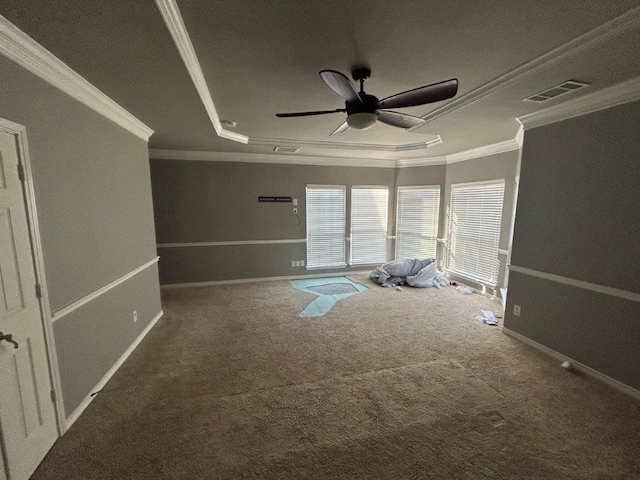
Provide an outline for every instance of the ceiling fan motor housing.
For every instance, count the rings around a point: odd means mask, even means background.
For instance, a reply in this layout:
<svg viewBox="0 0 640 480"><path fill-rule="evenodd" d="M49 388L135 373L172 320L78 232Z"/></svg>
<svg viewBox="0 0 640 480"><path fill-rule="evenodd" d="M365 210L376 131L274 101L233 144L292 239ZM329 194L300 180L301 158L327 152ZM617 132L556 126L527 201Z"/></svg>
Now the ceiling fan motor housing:
<svg viewBox="0 0 640 480"><path fill-rule="evenodd" d="M378 98L372 95L369 95L365 93L359 93L362 102L355 102L347 101L345 102L347 113L347 115L364 112L371 113L376 113L377 110Z"/></svg>
<svg viewBox="0 0 640 480"><path fill-rule="evenodd" d="M377 112L377 107L378 101L377 97L362 92L358 94L363 102L356 102L346 101L345 103L347 111L347 124L352 128L359 130L365 130L371 128L376 123L378 115Z"/></svg>

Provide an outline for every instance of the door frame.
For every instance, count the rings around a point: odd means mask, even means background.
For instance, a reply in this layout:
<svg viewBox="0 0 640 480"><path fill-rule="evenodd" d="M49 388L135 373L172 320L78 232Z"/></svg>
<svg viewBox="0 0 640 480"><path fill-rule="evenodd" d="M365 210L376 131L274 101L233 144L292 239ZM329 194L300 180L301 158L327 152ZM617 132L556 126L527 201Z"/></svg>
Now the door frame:
<svg viewBox="0 0 640 480"><path fill-rule="evenodd" d="M45 341L49 375L53 392L55 396L54 407L56 415L56 421L59 438L65 433L66 426L65 421L66 416L65 411L55 343L44 263L37 211L35 192L31 167L27 136L27 130L25 126L0 118L0 131L10 134L15 136L19 165L21 165L24 176L23 187L23 193L30 239L30 244L34 265L34 269L36 281L40 286L39 305L40 315Z"/></svg>

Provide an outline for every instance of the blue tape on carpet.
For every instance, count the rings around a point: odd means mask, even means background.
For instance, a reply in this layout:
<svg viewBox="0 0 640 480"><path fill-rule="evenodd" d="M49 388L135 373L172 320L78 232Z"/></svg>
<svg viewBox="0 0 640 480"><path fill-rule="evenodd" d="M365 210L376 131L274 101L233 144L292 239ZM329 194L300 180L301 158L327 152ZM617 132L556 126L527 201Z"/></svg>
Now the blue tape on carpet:
<svg viewBox="0 0 640 480"><path fill-rule="evenodd" d="M295 280L291 282L296 289L317 295L319 296L305 308L299 315L301 317L315 317L325 315L338 301L369 289L363 285L354 282L345 277L332 277L330 278L320 278L300 280Z"/></svg>

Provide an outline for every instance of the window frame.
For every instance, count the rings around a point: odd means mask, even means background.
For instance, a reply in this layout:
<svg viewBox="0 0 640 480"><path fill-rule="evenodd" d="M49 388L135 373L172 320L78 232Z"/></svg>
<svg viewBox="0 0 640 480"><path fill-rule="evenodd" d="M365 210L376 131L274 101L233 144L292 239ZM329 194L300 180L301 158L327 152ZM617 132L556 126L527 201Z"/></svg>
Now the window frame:
<svg viewBox="0 0 640 480"><path fill-rule="evenodd" d="M359 266L368 265L376 265L384 263L388 260L388 230L389 208L389 187L385 185L352 185L350 194L351 202L350 208L349 259L349 265ZM357 224L361 222L356 218L360 215L366 216L368 212L366 210L362 212L356 212L356 191L366 191L364 190L384 192L384 198L383 215L377 223L379 228L360 228ZM359 250L355 238L361 237L364 244ZM380 250L375 250L377 244Z"/></svg>
<svg viewBox="0 0 640 480"><path fill-rule="evenodd" d="M320 269L343 268L347 267L346 258L346 204L347 200L346 191L346 186L342 185L328 185L308 184L305 191L306 211L306 269ZM330 190L342 191L342 203L338 202L337 208L331 211L332 214L341 213L342 222L340 224L335 218L331 217L330 221L324 226L313 225L314 216L319 213L310 210L315 207L309 195L310 190L323 190L321 189ZM326 228L329 227L330 232L322 236L312 230ZM327 250L322 248L322 244L328 245L332 243L331 238L333 236L339 240ZM326 259L329 257L331 261L325 262L318 261L321 259ZM337 252L341 253L339 261L337 258ZM329 237L321 240L320 236ZM318 252L313 251L317 248Z"/></svg>
<svg viewBox="0 0 640 480"><path fill-rule="evenodd" d="M500 264L499 247L504 209L505 179L496 179L487 181L451 184L450 189L449 204L447 210L447 245L446 266L448 273L493 287L497 286L499 279ZM462 210L454 211L454 193L463 189L470 190L491 187L499 189L480 206L469 204L466 208L464 219L471 215L475 217L484 210L489 210L484 214L485 222L464 223L462 250L457 252L461 244L460 233L460 221L456 219L461 216ZM465 260L465 256L474 259L476 267L470 269L472 260ZM461 266L456 265L456 254L460 257ZM500 196L500 207L498 212L496 200ZM486 251L491 251L491 257L487 259ZM482 236L487 238L472 238Z"/></svg>
<svg viewBox="0 0 640 480"><path fill-rule="evenodd" d="M396 235L395 250L394 254L396 259L407 258L438 258L438 237L440 221L440 213L441 197L442 189L440 184L434 185L422 185L400 186L397 188L396 201ZM427 190L437 191L437 196L435 212L435 225L431 222L431 233L434 233L433 237L426 237L430 239L433 238L433 256L431 257L424 253L417 255L401 255L402 220L401 196L401 192L412 191L420 191L418 190L429 191ZM423 235L428 232L406 229L410 235L414 235L418 236Z"/></svg>

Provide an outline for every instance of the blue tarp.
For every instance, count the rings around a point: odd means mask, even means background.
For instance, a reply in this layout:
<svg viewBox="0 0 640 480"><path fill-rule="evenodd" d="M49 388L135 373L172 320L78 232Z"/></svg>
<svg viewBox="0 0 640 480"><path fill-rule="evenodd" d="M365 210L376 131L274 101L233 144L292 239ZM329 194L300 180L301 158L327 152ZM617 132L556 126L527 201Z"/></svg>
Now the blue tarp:
<svg viewBox="0 0 640 480"><path fill-rule="evenodd" d="M315 317L325 315L338 301L369 289L365 286L354 282L345 277L333 277L331 278L320 278L300 280L295 280L291 282L296 289L317 295L319 296L305 308L299 315L301 317ZM348 293L330 294L323 294L313 290L310 288L332 284L350 284L356 290Z"/></svg>

